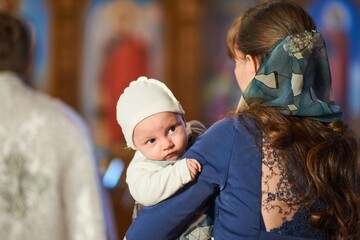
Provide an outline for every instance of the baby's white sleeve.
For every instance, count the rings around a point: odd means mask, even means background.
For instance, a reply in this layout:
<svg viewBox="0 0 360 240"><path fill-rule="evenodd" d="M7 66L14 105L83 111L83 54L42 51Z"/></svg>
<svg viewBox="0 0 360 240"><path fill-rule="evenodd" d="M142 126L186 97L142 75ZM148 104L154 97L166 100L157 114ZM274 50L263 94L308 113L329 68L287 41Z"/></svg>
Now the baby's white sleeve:
<svg viewBox="0 0 360 240"><path fill-rule="evenodd" d="M146 206L150 206L166 199L175 193L187 183L191 181L190 173L187 166L185 159L178 160L173 163L166 166L161 166L159 161L155 161L147 160L140 152L136 152L127 169L126 178L130 193L137 202Z"/></svg>

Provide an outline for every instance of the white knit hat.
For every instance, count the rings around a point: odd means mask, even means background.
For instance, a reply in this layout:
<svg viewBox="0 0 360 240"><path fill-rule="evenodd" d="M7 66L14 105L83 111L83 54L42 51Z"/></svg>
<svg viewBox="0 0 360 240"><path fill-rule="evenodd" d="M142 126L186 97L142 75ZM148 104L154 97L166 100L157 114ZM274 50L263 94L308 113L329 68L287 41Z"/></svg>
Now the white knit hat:
<svg viewBox="0 0 360 240"><path fill-rule="evenodd" d="M167 86L160 81L142 76L136 80L131 82L129 85L120 96L117 103L116 112L117 121L122 129L128 147L137 150L133 142L133 130L137 124L146 118L152 115L163 112L172 112L184 115L185 113L181 105Z"/></svg>

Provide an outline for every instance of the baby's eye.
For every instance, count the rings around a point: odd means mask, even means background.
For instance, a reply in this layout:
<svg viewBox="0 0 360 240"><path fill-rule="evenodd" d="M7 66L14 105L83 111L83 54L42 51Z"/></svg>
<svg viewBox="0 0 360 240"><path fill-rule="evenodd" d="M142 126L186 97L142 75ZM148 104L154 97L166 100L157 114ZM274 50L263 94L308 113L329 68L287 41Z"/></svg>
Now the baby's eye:
<svg viewBox="0 0 360 240"><path fill-rule="evenodd" d="M153 139L150 139L146 141L146 144L152 144L157 140Z"/></svg>
<svg viewBox="0 0 360 240"><path fill-rule="evenodd" d="M172 133L175 132L176 128L175 124L174 126L170 127L168 131L168 133Z"/></svg>

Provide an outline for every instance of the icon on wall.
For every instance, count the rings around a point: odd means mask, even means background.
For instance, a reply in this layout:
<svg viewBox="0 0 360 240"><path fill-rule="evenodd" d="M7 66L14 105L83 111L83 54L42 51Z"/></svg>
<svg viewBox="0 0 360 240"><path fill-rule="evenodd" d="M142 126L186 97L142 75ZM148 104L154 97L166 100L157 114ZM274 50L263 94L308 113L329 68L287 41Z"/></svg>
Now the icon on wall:
<svg viewBox="0 0 360 240"><path fill-rule="evenodd" d="M319 31L323 34L327 47L331 70L333 85L333 92L335 102L342 107L345 119L351 119L360 116L360 101L358 92L360 91L360 61L359 34L359 13L353 2L348 0L320 0L309 6L309 11L316 23Z"/></svg>

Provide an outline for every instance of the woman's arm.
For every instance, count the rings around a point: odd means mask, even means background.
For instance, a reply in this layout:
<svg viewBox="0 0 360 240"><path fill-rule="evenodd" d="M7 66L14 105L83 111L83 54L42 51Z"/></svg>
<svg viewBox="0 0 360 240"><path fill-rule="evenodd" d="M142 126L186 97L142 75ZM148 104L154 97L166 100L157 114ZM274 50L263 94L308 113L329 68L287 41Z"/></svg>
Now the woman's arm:
<svg viewBox="0 0 360 240"><path fill-rule="evenodd" d="M156 239L167 240L174 239L182 233L195 216L195 214L208 204L208 201L214 197L226 182L226 176L228 170L234 136L235 119L226 119L217 123L201 136L197 140L184 156L185 157L198 159L203 167L202 171L197 180L180 190L178 194L156 205L144 208L132 224L126 234L128 240Z"/></svg>

